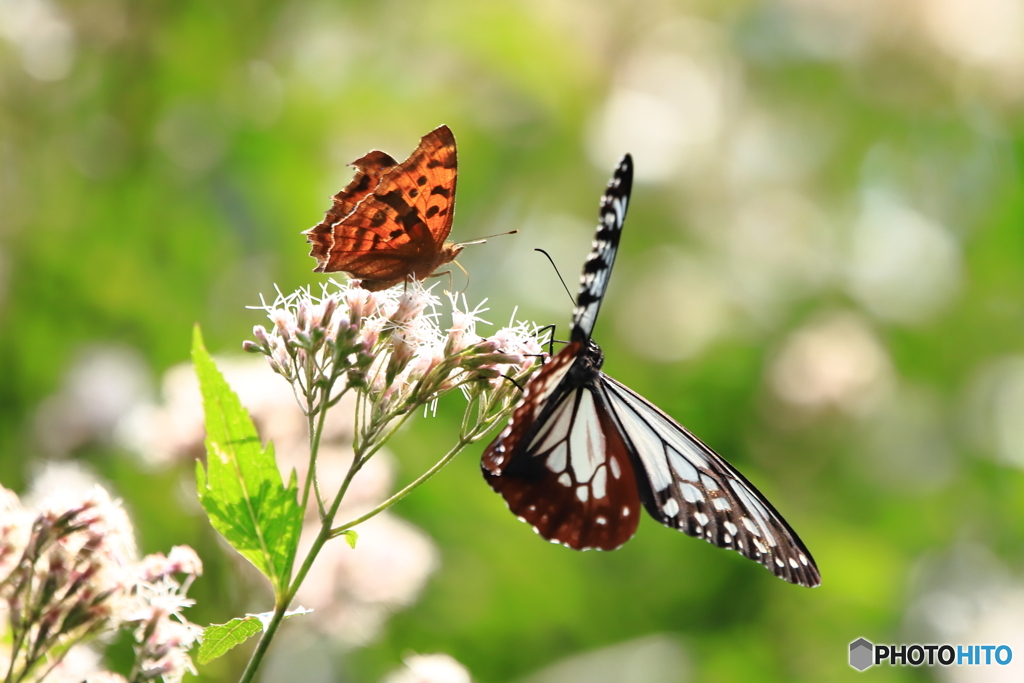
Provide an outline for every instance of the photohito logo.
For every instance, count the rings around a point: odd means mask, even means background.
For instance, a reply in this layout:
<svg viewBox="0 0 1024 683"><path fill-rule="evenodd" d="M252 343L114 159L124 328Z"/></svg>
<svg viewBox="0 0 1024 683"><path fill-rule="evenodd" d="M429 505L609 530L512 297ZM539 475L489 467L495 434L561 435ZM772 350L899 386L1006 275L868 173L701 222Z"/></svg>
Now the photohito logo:
<svg viewBox="0 0 1024 683"><path fill-rule="evenodd" d="M959 666L996 665L1005 666L1011 662L1013 656L1012 649L1006 645L955 645L945 644L875 645L864 638L859 638L849 644L849 665L859 671L863 671L872 666L886 662L891 666L919 666L924 665Z"/></svg>

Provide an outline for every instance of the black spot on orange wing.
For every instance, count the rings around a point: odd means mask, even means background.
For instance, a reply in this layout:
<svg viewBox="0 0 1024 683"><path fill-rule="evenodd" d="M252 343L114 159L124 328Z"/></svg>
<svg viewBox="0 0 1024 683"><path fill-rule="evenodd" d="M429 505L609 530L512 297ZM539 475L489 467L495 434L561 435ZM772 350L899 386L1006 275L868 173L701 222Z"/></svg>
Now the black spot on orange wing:
<svg viewBox="0 0 1024 683"><path fill-rule="evenodd" d="M314 243L312 255L318 259L317 272L344 272L363 280L363 286L369 289L382 289L410 278L422 279L428 276L439 266L451 260L458 251L445 243L451 228L457 175L457 157L454 137L446 126L441 126L424 137L410 158L382 175L373 191L365 195L351 212L332 226L329 250L315 244L312 230L307 233L309 241ZM429 183L433 189L431 195L425 195L417 189Z"/></svg>
<svg viewBox="0 0 1024 683"><path fill-rule="evenodd" d="M332 207L327 211L323 220L307 232L307 241L313 245L310 255L324 262L333 245L333 237L334 225L351 213L362 199L377 187L382 176L398 165L397 161L383 151L375 150L349 164L357 170L352 181L334 196Z"/></svg>

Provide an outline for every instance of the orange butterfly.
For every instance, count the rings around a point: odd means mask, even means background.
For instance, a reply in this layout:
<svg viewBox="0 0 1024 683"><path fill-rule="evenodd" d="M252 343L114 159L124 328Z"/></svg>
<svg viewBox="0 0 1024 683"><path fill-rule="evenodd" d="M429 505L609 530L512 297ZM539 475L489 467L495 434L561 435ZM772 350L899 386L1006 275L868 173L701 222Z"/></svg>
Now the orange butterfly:
<svg viewBox="0 0 1024 683"><path fill-rule="evenodd" d="M389 155L380 151L372 151L350 164L358 170L353 180L333 198L334 203L322 222L304 233L312 247L310 255L319 260L315 272L344 272L362 281L362 287L371 291L382 290L411 279L422 280L429 276L439 267L452 261L466 245L446 242L452 226L457 173L456 143L451 129L442 125L422 138L418 147L406 161L399 164Z"/></svg>

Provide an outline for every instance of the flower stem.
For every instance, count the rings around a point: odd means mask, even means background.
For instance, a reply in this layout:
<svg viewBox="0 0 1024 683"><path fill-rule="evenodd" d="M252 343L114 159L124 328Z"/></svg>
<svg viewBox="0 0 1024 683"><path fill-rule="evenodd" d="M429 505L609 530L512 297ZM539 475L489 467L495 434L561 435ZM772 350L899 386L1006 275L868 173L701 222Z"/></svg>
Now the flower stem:
<svg viewBox="0 0 1024 683"><path fill-rule="evenodd" d="M238 683L250 683L255 675L278 628L290 604L323 546L331 537L331 525L352 479L369 456L357 449L348 473L332 503L331 507L322 517L321 528L299 570L294 576L288 589L278 598L273 615L267 625Z"/></svg>
<svg viewBox="0 0 1024 683"><path fill-rule="evenodd" d="M290 602L290 593L286 600L279 601L276 607L273 615L270 621L267 625L238 683L250 683L254 677L271 642L283 618L286 611L288 602Z"/></svg>
<svg viewBox="0 0 1024 683"><path fill-rule="evenodd" d="M347 530L375 516L388 508L406 496L413 490L436 474L472 441L464 438L459 441L455 446L427 471L411 483L366 514L331 530L329 538L335 538Z"/></svg>

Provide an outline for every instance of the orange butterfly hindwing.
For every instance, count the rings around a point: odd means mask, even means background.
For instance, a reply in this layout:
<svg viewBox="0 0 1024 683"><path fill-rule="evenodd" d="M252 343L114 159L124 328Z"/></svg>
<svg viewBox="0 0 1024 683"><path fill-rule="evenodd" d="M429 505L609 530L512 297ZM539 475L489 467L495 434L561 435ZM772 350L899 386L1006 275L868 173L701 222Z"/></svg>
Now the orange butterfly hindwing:
<svg viewBox="0 0 1024 683"><path fill-rule="evenodd" d="M384 152L374 151L352 163L357 170L355 178L333 198L334 203L322 222L304 233L312 247L310 255L318 260L316 272L344 272L361 280L364 288L373 291L381 290L411 279L422 280L457 256L463 247L446 241L452 227L457 173L457 159L455 139L450 129L444 124L422 138L420 144L408 159L400 164Z"/></svg>

